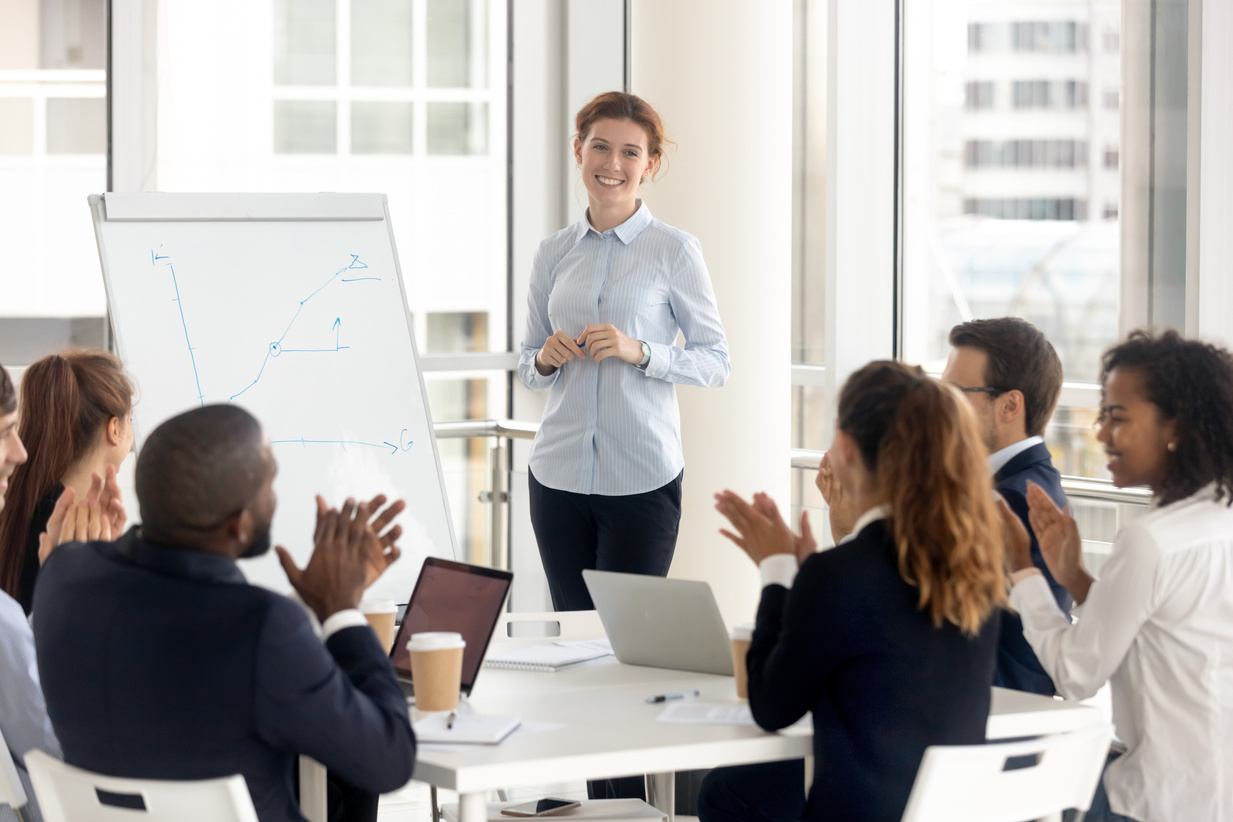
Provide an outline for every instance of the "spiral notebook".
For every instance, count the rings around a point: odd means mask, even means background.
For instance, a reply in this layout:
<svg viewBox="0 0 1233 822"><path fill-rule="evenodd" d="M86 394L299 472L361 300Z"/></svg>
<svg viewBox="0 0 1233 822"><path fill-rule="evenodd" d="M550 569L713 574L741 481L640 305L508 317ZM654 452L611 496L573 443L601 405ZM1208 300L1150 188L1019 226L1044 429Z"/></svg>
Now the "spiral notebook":
<svg viewBox="0 0 1233 822"><path fill-rule="evenodd" d="M486 659L484 664L489 667L544 672L555 672L563 668L612 654L612 650L606 641L580 641L532 645L490 656Z"/></svg>

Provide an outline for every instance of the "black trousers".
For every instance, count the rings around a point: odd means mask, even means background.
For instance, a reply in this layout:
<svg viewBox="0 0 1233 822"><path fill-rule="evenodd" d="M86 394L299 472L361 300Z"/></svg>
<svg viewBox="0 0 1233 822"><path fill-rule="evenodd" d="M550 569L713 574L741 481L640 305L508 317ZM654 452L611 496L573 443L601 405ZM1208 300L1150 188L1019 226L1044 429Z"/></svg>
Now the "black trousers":
<svg viewBox="0 0 1233 822"><path fill-rule="evenodd" d="M584 568L659 576L666 576L674 554L680 521L683 471L674 480L650 492L623 496L578 494L543 486L528 470L530 514L555 611L591 610L595 607L581 575ZM589 798L645 798L642 776L588 782Z"/></svg>
<svg viewBox="0 0 1233 822"><path fill-rule="evenodd" d="M703 780L697 803L697 816L701 822L787 822L799 820L804 813L806 802L804 787L804 760L798 759L757 764L715 768Z"/></svg>
<svg viewBox="0 0 1233 822"><path fill-rule="evenodd" d="M555 611L592 610L594 606L581 574L584 568L659 576L666 576L675 550L681 513L682 472L676 478L660 488L645 493L623 496L579 494L545 487L528 471L530 514Z"/></svg>

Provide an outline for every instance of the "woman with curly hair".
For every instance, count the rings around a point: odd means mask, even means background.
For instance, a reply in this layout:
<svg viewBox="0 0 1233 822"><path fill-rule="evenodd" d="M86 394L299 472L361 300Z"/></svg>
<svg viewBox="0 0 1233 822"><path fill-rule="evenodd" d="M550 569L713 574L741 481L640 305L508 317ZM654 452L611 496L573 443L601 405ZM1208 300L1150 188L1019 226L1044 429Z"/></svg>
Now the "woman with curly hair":
<svg viewBox="0 0 1233 822"><path fill-rule="evenodd" d="M784 729L812 710L816 772L806 800L802 765L715 769L704 781L699 799L700 820L825 819L900 820L926 746L944 744L981 744L985 739L1000 622L997 608L1005 602L1001 528L989 484L985 449L969 404L957 390L897 362L874 362L852 374L840 393L835 440L830 450L834 479L841 484L858 518L852 533L833 549L818 554L805 515L796 538L766 495L756 495L751 505L730 491L717 495L717 509L732 522L736 533L723 531L758 564L764 585L747 661L749 704L755 721L766 730ZM727 780L756 778L760 787L741 804L729 803Z"/></svg>
<svg viewBox="0 0 1233 822"><path fill-rule="evenodd" d="M1110 681L1115 728L1126 752L1112 754L1088 819L1213 822L1233 815L1233 548L1233 359L1227 350L1184 338L1171 330L1158 335L1139 331L1104 354L1101 373L1102 395L1098 435L1109 457L1108 467L1116 486L1149 486L1154 496L1150 510L1120 530L1098 580L1083 567L1081 540L1073 517L1062 511L1038 488L1029 488L1030 520L1050 570L1082 609L1075 625L1058 608L1039 570L1031 566L1026 535L1016 518L1005 518L1011 532L1012 606L1021 613L1026 637L1063 697L1084 700Z"/></svg>

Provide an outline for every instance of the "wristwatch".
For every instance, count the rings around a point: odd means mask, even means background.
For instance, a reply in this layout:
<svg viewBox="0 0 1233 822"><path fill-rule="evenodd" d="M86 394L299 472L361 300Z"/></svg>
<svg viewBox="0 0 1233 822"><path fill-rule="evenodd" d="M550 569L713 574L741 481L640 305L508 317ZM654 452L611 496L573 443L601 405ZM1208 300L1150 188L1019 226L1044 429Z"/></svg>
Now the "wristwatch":
<svg viewBox="0 0 1233 822"><path fill-rule="evenodd" d="M642 360L638 363L634 366L641 370L645 370L650 361L651 351L649 344L647 342L639 340L643 354Z"/></svg>

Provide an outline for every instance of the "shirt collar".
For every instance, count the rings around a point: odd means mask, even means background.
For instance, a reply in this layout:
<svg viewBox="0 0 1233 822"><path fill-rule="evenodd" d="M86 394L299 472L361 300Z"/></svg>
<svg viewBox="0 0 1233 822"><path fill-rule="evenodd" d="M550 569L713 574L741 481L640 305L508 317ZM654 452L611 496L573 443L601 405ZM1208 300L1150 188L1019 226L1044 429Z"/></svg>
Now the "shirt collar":
<svg viewBox="0 0 1233 822"><path fill-rule="evenodd" d="M873 507L866 511L856 522L851 532L842 539L838 544L842 545L856 538L863 529L873 522L888 518L891 512L891 506L888 504L882 504Z"/></svg>
<svg viewBox="0 0 1233 822"><path fill-rule="evenodd" d="M1016 456L1034 446L1045 442L1041 436L1032 436L999 450L988 457L989 473L995 475Z"/></svg>
<svg viewBox="0 0 1233 822"><path fill-rule="evenodd" d="M605 232L599 232L589 223L589 217L585 214L582 222L583 233L592 232L601 237L613 234L626 245L630 244L649 224L653 218L648 207L643 200L638 200L639 207L625 222Z"/></svg>
<svg viewBox="0 0 1233 822"><path fill-rule="evenodd" d="M236 584L248 584L235 561L227 557L193 549L169 547L154 543L143 538L139 526L135 526L114 543L115 552L135 565L166 575L206 581Z"/></svg>

